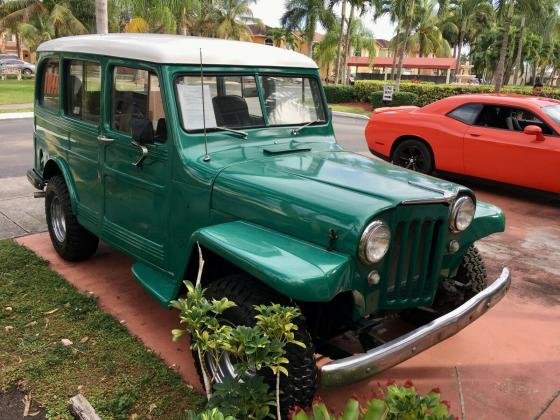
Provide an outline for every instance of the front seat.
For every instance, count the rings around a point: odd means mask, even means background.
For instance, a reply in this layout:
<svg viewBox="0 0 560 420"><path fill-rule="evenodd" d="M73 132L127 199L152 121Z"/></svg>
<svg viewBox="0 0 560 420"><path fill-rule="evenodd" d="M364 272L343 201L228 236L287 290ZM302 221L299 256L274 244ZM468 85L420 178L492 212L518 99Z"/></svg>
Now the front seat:
<svg viewBox="0 0 560 420"><path fill-rule="evenodd" d="M233 127L242 127L251 125L251 123L247 103L243 97L235 95L227 95L223 96L217 96L212 99L216 120L218 126Z"/></svg>

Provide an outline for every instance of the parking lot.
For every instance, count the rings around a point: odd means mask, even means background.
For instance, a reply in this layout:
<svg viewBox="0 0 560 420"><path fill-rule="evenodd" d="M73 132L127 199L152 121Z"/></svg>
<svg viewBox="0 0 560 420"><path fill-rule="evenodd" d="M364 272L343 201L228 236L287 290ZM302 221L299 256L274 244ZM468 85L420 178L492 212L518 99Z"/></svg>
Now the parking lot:
<svg viewBox="0 0 560 420"><path fill-rule="evenodd" d="M466 418L507 419L542 418L560 418L560 398L556 398L560 389L560 280L560 200L553 196L505 186L459 179L476 192L477 198L500 206L506 214L507 222L506 232L490 236L478 244L486 262L490 280L498 276L502 266L508 266L513 274L512 287L507 297L485 316L453 338L374 378L342 389L322 391L321 396L339 407L353 393L360 397L369 396L379 382L394 379L401 382L411 378L423 392L439 386L444 398L451 402L453 414ZM46 233L19 237L19 241L49 261L52 267L80 289L97 295L101 306L128 326L129 330L156 352L170 365L174 365L188 382L200 388L186 343L171 343L169 331L176 326L176 313L161 308L131 277L129 258L103 246L92 260L79 264L63 262L53 251ZM43 230L41 200L30 199L33 189L24 183L24 168L31 164L32 137L30 120L13 121L0 121L0 138L4 146L0 168L0 178L4 181L0 191L0 226L17 225L5 236L18 236ZM337 117L334 124L338 141L346 148L369 156L363 136L364 119Z"/></svg>

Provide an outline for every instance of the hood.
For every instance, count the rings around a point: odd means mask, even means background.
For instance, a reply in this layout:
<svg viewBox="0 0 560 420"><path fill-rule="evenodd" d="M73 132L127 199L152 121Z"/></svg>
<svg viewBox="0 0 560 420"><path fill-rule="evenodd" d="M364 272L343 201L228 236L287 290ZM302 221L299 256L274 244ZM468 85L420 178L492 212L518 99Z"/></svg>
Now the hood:
<svg viewBox="0 0 560 420"><path fill-rule="evenodd" d="M220 172L214 183L212 202L213 211L249 221L325 246L329 245L329 229L335 229L341 244L351 237L356 240L369 220L376 215L405 201L418 201L444 198L444 193L456 193L459 187L455 184L409 171L381 161L344 151L331 151L319 152L304 151L283 155L270 156L231 165Z"/></svg>

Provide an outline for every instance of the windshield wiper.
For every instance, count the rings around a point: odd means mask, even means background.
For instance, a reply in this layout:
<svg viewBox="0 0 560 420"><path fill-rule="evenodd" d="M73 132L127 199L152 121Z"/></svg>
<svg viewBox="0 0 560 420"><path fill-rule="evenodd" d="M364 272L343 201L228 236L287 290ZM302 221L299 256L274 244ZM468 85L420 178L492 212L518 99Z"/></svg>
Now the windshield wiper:
<svg viewBox="0 0 560 420"><path fill-rule="evenodd" d="M296 135L304 128L317 123L323 123L326 121L324 120L319 119L317 120L308 122L301 126L297 128L292 129L292 135Z"/></svg>
<svg viewBox="0 0 560 420"><path fill-rule="evenodd" d="M248 133L244 131L232 129L224 127L219 126L217 127L213 127L213 129L221 130L234 133L240 135L243 139L247 139L248 137Z"/></svg>

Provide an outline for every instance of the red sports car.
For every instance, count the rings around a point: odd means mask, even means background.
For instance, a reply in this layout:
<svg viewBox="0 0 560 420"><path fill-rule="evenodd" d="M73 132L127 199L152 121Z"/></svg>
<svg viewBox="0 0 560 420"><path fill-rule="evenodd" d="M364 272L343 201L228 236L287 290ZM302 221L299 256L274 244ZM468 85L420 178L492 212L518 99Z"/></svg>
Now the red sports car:
<svg viewBox="0 0 560 420"><path fill-rule="evenodd" d="M419 108L412 106L376 109L369 120L365 133L370 152L403 167L429 174L435 170L477 177L558 193L560 192L560 101L542 97L494 94L475 94L449 97Z"/></svg>

